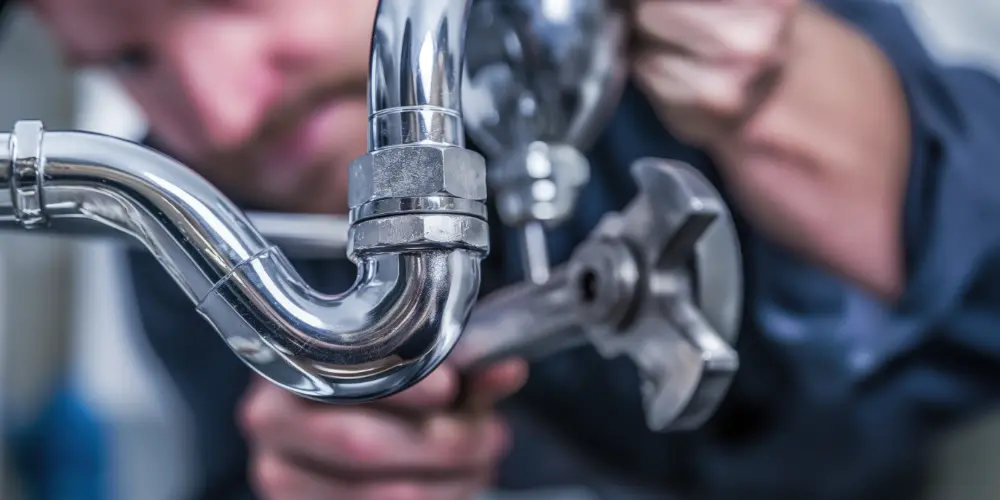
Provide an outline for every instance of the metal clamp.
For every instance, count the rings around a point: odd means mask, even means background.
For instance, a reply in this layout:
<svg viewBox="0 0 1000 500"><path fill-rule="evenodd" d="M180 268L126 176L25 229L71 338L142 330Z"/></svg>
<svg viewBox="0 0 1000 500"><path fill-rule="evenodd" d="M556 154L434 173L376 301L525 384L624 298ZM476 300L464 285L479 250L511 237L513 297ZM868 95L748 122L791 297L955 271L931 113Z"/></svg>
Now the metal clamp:
<svg viewBox="0 0 1000 500"><path fill-rule="evenodd" d="M47 225L48 219L45 213L44 190L43 191L45 159L42 150L43 124L39 121L18 121L9 141L11 164L11 180L10 184L12 208L16 218L27 230Z"/></svg>

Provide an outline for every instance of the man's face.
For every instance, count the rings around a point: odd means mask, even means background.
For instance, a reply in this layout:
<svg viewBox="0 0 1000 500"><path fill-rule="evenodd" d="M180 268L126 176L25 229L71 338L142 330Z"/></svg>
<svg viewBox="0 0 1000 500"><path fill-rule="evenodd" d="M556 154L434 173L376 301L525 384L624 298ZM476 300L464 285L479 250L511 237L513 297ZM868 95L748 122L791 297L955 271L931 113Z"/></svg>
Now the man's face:
<svg viewBox="0 0 1000 500"><path fill-rule="evenodd" d="M370 38L377 0L33 0L71 64L112 69L144 111L152 132L163 145L231 195L276 210L337 212L346 209L347 164L366 150L366 83Z"/></svg>

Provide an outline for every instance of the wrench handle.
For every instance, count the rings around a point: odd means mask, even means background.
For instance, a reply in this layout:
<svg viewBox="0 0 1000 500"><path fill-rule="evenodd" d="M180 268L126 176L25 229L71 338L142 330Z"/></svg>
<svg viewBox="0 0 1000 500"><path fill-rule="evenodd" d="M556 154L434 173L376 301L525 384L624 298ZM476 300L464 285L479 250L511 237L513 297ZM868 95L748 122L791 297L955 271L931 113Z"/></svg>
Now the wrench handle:
<svg viewBox="0 0 1000 500"><path fill-rule="evenodd" d="M584 344L586 340L579 327L575 304L576 294L569 286L564 268L555 269L549 280L542 284L526 282L510 286L492 294L481 301L473 311L462 337L449 359L449 363L457 368L462 376L459 397L456 401L456 409L475 405L471 379L477 371L503 360L513 358L538 359L557 352Z"/></svg>

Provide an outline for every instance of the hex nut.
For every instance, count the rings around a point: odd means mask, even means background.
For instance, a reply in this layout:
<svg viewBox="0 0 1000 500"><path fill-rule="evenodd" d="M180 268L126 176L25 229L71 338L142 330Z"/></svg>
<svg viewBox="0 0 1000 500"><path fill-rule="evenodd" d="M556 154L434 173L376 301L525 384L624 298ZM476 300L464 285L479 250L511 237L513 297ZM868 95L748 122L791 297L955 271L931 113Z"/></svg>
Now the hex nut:
<svg viewBox="0 0 1000 500"><path fill-rule="evenodd" d="M370 152L352 162L349 172L349 204L352 209L367 203L384 199L435 196L446 196L481 201L487 199L485 159L476 152L462 148L430 145L408 145Z"/></svg>
<svg viewBox="0 0 1000 500"><path fill-rule="evenodd" d="M403 249L430 248L463 248L488 253L490 246L488 223L481 219L469 216L450 214L410 214L366 220L351 226L348 244L348 253L353 259L357 254L372 251L399 251Z"/></svg>

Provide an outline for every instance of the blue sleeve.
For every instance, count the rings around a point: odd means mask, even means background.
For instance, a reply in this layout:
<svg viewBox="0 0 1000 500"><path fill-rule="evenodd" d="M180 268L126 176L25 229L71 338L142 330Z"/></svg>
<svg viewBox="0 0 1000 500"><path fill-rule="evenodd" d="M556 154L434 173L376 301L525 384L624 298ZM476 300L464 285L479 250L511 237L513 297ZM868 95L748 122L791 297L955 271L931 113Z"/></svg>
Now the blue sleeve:
<svg viewBox="0 0 1000 500"><path fill-rule="evenodd" d="M870 444L853 468L847 468L842 479L860 484L891 476L905 464L920 456L942 432L995 406L1000 391L1000 167L1000 81L981 69L945 65L933 60L916 37L899 7L869 0L831 2L831 8L865 32L882 49L897 70L906 93L912 124L912 160L905 200L903 241L906 254L907 285L899 303L890 308L858 293L849 299L845 328L857 327L848 364L855 384L851 402L856 406L852 424L858 429L856 439Z"/></svg>
<svg viewBox="0 0 1000 500"><path fill-rule="evenodd" d="M867 376L897 354L916 346L957 316L975 314L973 301L989 298L1000 308L1000 282L984 279L987 274L997 277L995 262L1000 253L1000 145L1000 82L988 73L969 67L947 66L932 59L914 33L901 9L889 2L865 0L826 1L830 8L862 31L879 46L893 64L903 85L910 111L912 143L911 164L904 208L903 235L907 283L902 299L891 309L857 292L851 299L849 315L861 318L878 315L883 333L874 338L858 337L852 359L859 376ZM1000 335L996 345L985 346L1000 352ZM991 314L983 320L998 321ZM989 337L987 328L981 337Z"/></svg>
<svg viewBox="0 0 1000 500"><path fill-rule="evenodd" d="M768 404L781 409L766 436L757 436L752 444L735 448L723 439L702 441L699 448L705 497L847 499L912 498L901 492L918 487L929 446L943 431L996 403L1000 392L1000 120L1000 83L988 74L972 68L947 66L931 58L898 6L883 0L828 0L823 5L871 38L892 63L904 88L912 122L912 161L906 195L903 239L906 252L907 287L899 303L889 306L847 286L837 286L845 304L833 327L805 340L773 341L795 367L794 391Z"/></svg>

